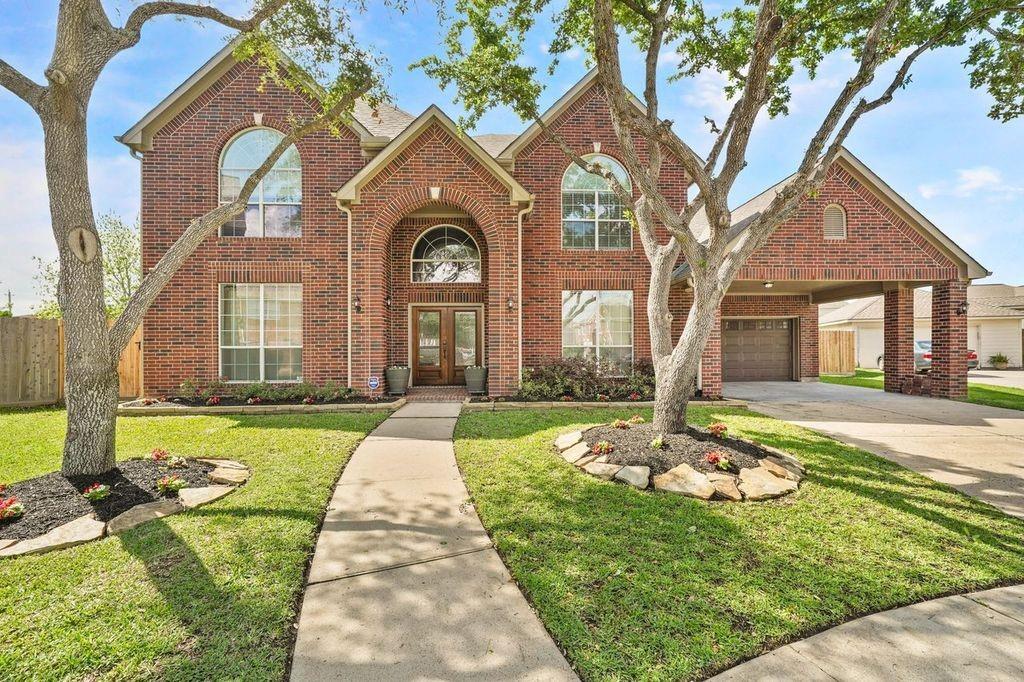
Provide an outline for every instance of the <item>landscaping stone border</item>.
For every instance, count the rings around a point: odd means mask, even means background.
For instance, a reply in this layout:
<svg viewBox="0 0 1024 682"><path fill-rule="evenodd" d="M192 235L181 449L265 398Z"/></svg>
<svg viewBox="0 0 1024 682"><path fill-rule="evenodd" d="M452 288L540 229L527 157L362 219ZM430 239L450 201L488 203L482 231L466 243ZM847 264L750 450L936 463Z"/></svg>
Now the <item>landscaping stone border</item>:
<svg viewBox="0 0 1024 682"><path fill-rule="evenodd" d="M405 397L393 401L377 403L351 403L299 405L248 405L226 406L197 406L155 407L118 405L117 416L161 416L176 415L181 416L238 414L243 415L266 414L338 413L353 412L394 411L407 404Z"/></svg>
<svg viewBox="0 0 1024 682"><path fill-rule="evenodd" d="M180 489L177 498L166 498L134 506L105 523L90 515L82 516L55 528L37 537L25 540L0 540L0 558L44 553L100 539L108 535L115 535L136 527L148 521L166 517L189 509L193 509L215 501L229 494L248 481L251 475L251 468L234 460L202 458L197 461L215 465L215 469L207 474L214 485ZM230 485L215 485L231 481Z"/></svg>
<svg viewBox="0 0 1024 682"><path fill-rule="evenodd" d="M649 466L626 466L608 463L607 456L594 455L581 430L560 434L553 443L562 458L587 474L606 481L617 481L645 491L648 487L705 500L738 501L757 501L779 497L796 491L806 472L805 465L788 453L760 443L747 442L770 453L756 468L741 468L738 476L723 472L702 473L683 463L660 475L651 476Z"/></svg>
<svg viewBox="0 0 1024 682"><path fill-rule="evenodd" d="M563 409L576 407L581 408L623 409L652 408L656 405L654 401L621 401L617 402L607 401L540 401L532 402L504 401L472 402L468 399L463 402L463 411L496 411L526 409ZM747 409L747 402L733 399L724 399L712 401L692 401L691 406L709 406L725 408Z"/></svg>

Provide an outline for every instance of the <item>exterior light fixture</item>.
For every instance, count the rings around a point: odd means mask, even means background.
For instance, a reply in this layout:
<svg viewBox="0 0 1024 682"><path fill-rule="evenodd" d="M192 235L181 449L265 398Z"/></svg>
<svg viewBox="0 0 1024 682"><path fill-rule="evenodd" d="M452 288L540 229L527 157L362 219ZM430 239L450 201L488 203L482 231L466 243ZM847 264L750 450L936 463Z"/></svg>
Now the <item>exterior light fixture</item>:
<svg viewBox="0 0 1024 682"><path fill-rule="evenodd" d="M966 300L958 305L955 312L959 316L963 316L967 314L969 308L969 304Z"/></svg>
<svg viewBox="0 0 1024 682"><path fill-rule="evenodd" d="M392 305L392 299L389 294L384 298L384 303L385 307L390 308Z"/></svg>
<svg viewBox="0 0 1024 682"><path fill-rule="evenodd" d="M769 289L773 288L774 284L772 281L766 281L762 284L765 289Z"/></svg>
<svg viewBox="0 0 1024 682"><path fill-rule="evenodd" d="M515 308L515 302L514 298L510 296L507 300L507 306L509 310L514 310Z"/></svg>
<svg viewBox="0 0 1024 682"><path fill-rule="evenodd" d="M353 304L352 302L353 307L356 312L362 312L361 298L357 295L353 298Z"/></svg>

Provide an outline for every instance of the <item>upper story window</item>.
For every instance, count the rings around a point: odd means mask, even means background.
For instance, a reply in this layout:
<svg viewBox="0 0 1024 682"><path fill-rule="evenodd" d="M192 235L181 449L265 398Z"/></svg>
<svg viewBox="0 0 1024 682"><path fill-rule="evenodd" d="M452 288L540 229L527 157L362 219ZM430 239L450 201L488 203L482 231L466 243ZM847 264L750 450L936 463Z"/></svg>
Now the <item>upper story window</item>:
<svg viewBox="0 0 1024 682"><path fill-rule="evenodd" d="M296 147L292 145L283 154L254 190L244 213L221 227L221 236L246 237L301 237L301 208L302 192L301 161ZM224 148L220 163L220 200L224 203L235 200L244 182L263 162L284 136L278 131L267 128L253 128L240 133Z"/></svg>
<svg viewBox="0 0 1024 682"><path fill-rule="evenodd" d="M480 251L474 239L464 229L451 225L440 225L427 230L417 240L412 249L412 281L431 283L479 283L481 279L481 258Z"/></svg>
<svg viewBox="0 0 1024 682"><path fill-rule="evenodd" d="M835 204L830 204L824 209L823 231L825 239L845 239L847 236L847 222L846 213L842 206Z"/></svg>
<svg viewBox="0 0 1024 682"><path fill-rule="evenodd" d="M632 247L632 230L622 203L602 176L585 171L574 162L565 171L562 182L562 247L574 249L628 249ZM594 162L611 171L625 189L631 192L632 186L628 173L617 161L607 156L594 154L584 158L588 161Z"/></svg>

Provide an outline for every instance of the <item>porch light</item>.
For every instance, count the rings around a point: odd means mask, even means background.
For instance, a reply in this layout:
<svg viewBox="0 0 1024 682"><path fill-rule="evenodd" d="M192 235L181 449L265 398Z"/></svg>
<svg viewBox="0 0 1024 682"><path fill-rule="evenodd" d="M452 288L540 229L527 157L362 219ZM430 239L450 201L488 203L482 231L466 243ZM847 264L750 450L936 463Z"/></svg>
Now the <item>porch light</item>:
<svg viewBox="0 0 1024 682"><path fill-rule="evenodd" d="M771 281L765 281L762 286L766 289L771 289L774 285L775 284Z"/></svg>
<svg viewBox="0 0 1024 682"><path fill-rule="evenodd" d="M514 298L510 296L507 300L507 306L509 310L514 310L515 308L515 302Z"/></svg>
<svg viewBox="0 0 1024 682"><path fill-rule="evenodd" d="M390 308L392 305L392 299L389 294L384 298L384 303L385 307Z"/></svg>
<svg viewBox="0 0 1024 682"><path fill-rule="evenodd" d="M969 306L969 302L965 301L958 305L955 312L959 316L963 316L967 314Z"/></svg>
<svg viewBox="0 0 1024 682"><path fill-rule="evenodd" d="M361 312L362 309L360 296L356 295L353 299L353 307L356 312Z"/></svg>

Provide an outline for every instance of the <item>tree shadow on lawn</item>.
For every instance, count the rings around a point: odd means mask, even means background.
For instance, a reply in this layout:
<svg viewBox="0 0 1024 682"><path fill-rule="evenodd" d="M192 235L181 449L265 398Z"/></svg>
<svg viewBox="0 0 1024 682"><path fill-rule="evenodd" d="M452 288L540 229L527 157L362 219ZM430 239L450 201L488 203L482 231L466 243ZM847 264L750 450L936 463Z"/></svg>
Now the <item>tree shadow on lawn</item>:
<svg viewBox="0 0 1024 682"><path fill-rule="evenodd" d="M809 467L809 475L797 494L764 503L706 503L661 493L643 492L585 477L555 455L550 442L559 431L579 422L604 421L623 415L614 410L551 411L509 420L482 430L479 424L460 424L459 438L474 438L485 429L478 451L456 440L456 451L482 518L513 573L574 661L589 675L688 677L713 673L782 644L860 616L926 599L1024 579L1024 523L883 459L805 431L743 410L707 410L694 421L725 420L739 433L796 453Z"/></svg>

